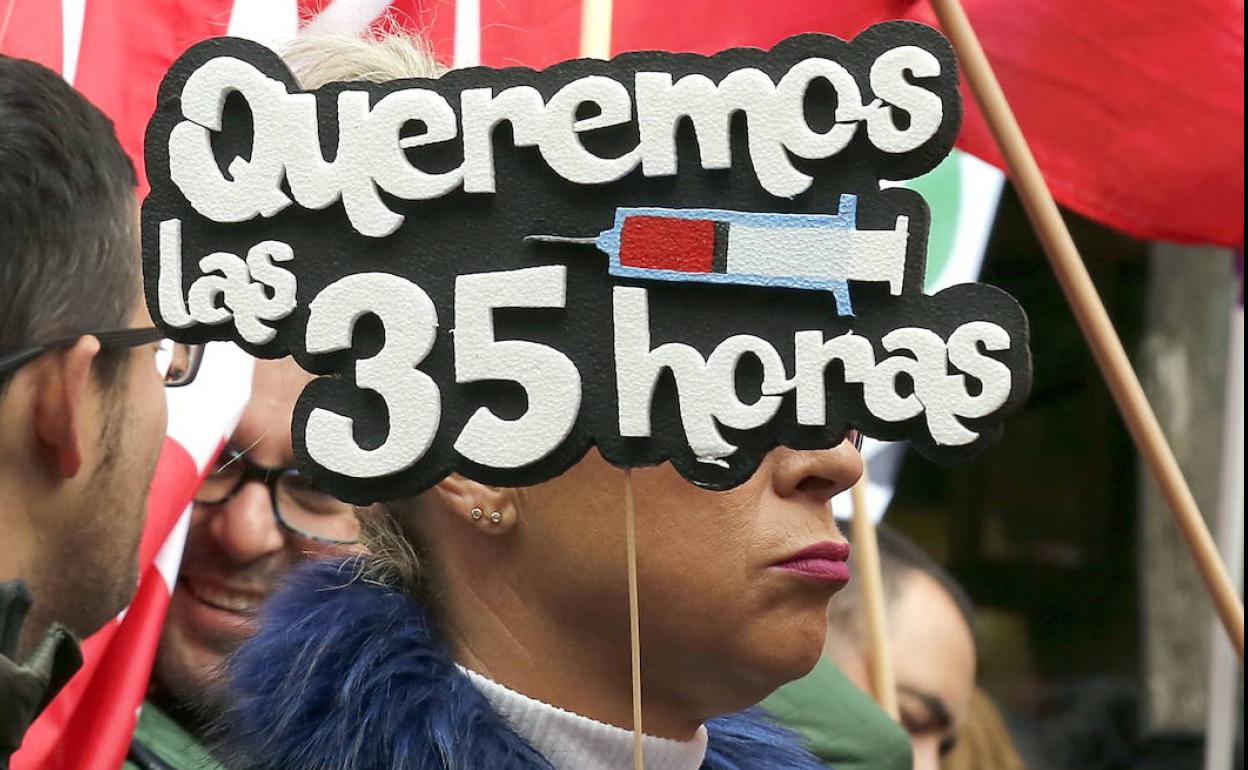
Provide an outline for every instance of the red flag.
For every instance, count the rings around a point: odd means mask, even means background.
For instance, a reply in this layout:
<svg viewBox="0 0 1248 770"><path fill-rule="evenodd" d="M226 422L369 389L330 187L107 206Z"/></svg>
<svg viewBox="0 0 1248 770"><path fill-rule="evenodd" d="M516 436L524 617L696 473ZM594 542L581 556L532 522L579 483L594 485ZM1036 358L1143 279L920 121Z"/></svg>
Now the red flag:
<svg viewBox="0 0 1248 770"><path fill-rule="evenodd" d="M59 73L63 72L62 23L60 3L17 2L6 5L0 3L0 53L13 57L33 60Z"/></svg>
<svg viewBox="0 0 1248 770"><path fill-rule="evenodd" d="M1136 237L1240 245L1244 239L1243 67L1243 0L1197 0L1181 4L1158 1L1089 4L1078 0L965 0L969 13L1054 194L1063 205ZM762 4L749 0L635 0L615 5L613 44L615 52L654 48L708 53L734 46L770 46L787 35L819 30L849 38L871 23L900 16L935 23L928 5L914 0L795 0ZM201 36L226 31L231 0L152 4L160 13L137 13L123 0L87 0L80 83L118 118L146 122L159 75L178 50ZM581 0L298 0L305 16L357 6L390 12L398 23L426 34L443 60L449 61L459 3L471 3L480 22L479 45L481 64L542 67L578 55ZM4 50L27 55L54 29L55 3L17 0ZM999 166L1004 164L970 94L960 147ZM134 78L112 78L127 58L93 53L96 40L129 52L137 63ZM136 151L142 129L125 128L122 143ZM257 5L264 0L234 0L233 5ZM50 51L38 58L52 63L58 56ZM268 0L280 7L295 0Z"/></svg>
<svg viewBox="0 0 1248 770"><path fill-rule="evenodd" d="M964 0L967 10L1056 199L1066 207L1139 238L1240 245L1244 238L1244 17L1242 0L1196 0L1186 3L1141 0L1137 2L1089 3L1078 0ZM911 0L789 0L767 3L750 0L636 0L614 4L613 52L654 49L710 53L736 46L768 47L794 33L820 31L850 38L870 24L890 18L908 18L936 24L929 5ZM482 0L481 61L486 64L543 67L578 54L581 0ZM959 146L999 167L1005 166L970 92L965 92L967 110Z"/></svg>
<svg viewBox="0 0 1248 770"><path fill-rule="evenodd" d="M1242 0L1192 0L1182 3L1142 0L1137 2L1089 3L1076 0L964 0L966 9L1056 199L1088 217L1140 238L1237 246L1244 242L1244 6ZM980 111L968 108L959 146L1000 167L1005 166ZM935 25L935 16L926 4L918 5L914 17Z"/></svg>

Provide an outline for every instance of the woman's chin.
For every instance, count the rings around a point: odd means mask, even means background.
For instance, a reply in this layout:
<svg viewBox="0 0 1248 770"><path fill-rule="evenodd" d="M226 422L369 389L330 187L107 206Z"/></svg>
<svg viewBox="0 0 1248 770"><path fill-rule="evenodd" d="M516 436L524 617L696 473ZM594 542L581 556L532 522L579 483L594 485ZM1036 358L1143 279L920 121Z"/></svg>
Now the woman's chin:
<svg viewBox="0 0 1248 770"><path fill-rule="evenodd" d="M817 664L822 653L823 645L823 634L816 639L812 638L809 642L798 645L794 644L792 650L783 661L778 661L775 671L775 682L773 690L787 683L806 676Z"/></svg>
<svg viewBox="0 0 1248 770"><path fill-rule="evenodd" d="M760 692L754 702L761 700L783 685L807 675L817 664L822 654L826 633L826 616L821 613L814 620L802 619L788 623L774 624L767 628L766 637L759 640L752 645L753 668L757 673L755 679L758 683Z"/></svg>

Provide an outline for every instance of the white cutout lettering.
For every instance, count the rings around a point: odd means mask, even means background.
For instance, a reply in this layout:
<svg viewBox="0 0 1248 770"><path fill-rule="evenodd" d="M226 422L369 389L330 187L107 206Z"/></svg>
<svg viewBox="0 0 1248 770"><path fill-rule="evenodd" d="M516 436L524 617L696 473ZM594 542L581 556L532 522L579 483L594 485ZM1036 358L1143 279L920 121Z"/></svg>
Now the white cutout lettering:
<svg viewBox="0 0 1248 770"><path fill-rule="evenodd" d="M292 313L296 304L296 277L289 271L273 263L293 261L295 253L287 243L273 240L261 242L250 249L245 260L228 252L215 252L200 259L198 263L201 275L193 281L184 301L182 294L182 240L180 219L169 219L160 224L160 250L159 306L162 317L174 328L186 328L195 324L215 325L233 319L240 337L250 344L261 345L272 341L276 335L275 329L265 323L282 320Z"/></svg>
<svg viewBox="0 0 1248 770"><path fill-rule="evenodd" d="M566 355L545 345L527 341L495 339L494 310L498 308L564 308L566 300L566 266L547 266L460 276L456 279L454 336L456 383L494 380L520 383L527 393L528 410L516 420L502 420L485 407L480 407L468 420L453 447L470 461L497 468L517 468L544 458L568 437L579 413L581 401L581 377L575 365Z"/></svg>
<svg viewBox="0 0 1248 770"><path fill-rule="evenodd" d="M705 362L693 347L672 341L651 350L647 293L644 289L620 287L614 289L615 349L620 435L645 438L651 435L651 404L657 379L665 368L671 371L677 386L681 416L690 448L699 459L712 462L732 455L737 449L720 435L718 425L741 430L757 428L772 420L785 393L795 392L798 424L823 425L827 420L826 368L834 359L843 363L845 383L863 383L865 404L873 417L893 424L923 416L934 442L944 447L970 444L980 436L960 422L960 418L983 417L1004 405L1011 388L1011 372L1003 363L981 352L979 345L990 351L1005 351L1012 345L1007 331L987 321L967 322L956 329L947 343L932 330L910 327L892 330L881 341L888 355L877 361L869 340L852 332L824 341L821 331L805 330L794 333L794 376L788 378L782 358L770 342L751 335L736 335L721 342ZM754 355L763 365L762 397L752 404L742 404L735 388L735 372L743 355ZM982 383L980 394L971 397L966 386L967 375ZM899 376L907 376L912 386L901 388ZM947 374L950 363L966 374Z"/></svg>
<svg viewBox="0 0 1248 770"><path fill-rule="evenodd" d="M308 354L324 354L350 348L355 324L366 314L374 314L385 327L385 344L375 356L355 362L356 386L378 393L385 401L390 429L384 443L372 449L361 448L354 437L354 420L324 408L312 409L307 421L305 439L311 459L333 472L358 478L374 478L402 471L417 462L431 446L441 418L441 394L434 380L416 368L432 349L437 333L437 311L429 295L411 281L392 275L379 273L358 273L339 279L322 290L310 303L305 345Z"/></svg>
<svg viewBox="0 0 1248 770"><path fill-rule="evenodd" d="M547 101L531 86L513 86L494 94L487 88L468 88L460 93L462 131L446 98L432 89L415 87L392 91L370 105L369 92L349 87L338 94L338 149L335 161L327 162L320 147L314 94L288 93L286 84L265 75L244 60L221 56L204 63L184 81L180 98L182 118L169 133L170 178L198 213L216 222L240 222L275 215L293 203L317 211L341 199L353 229L369 237L388 237L404 220L385 205L382 192L406 200L436 199L461 187L470 194L496 192L493 130L503 120L512 124L515 146L537 146L550 170L567 181L587 185L610 184L639 167L647 177L673 176L677 169L675 133L682 119L693 121L703 169L723 169L731 165L730 122L734 112L746 114L751 165L761 186L772 195L788 199L809 189L813 178L795 168L789 154L812 160L835 156L846 148L864 121L871 144L892 155L915 150L937 134L945 116L942 96L907 79L940 76L942 67L934 55L914 45L885 50L871 65L868 78L878 100L863 105L861 86L843 65L814 56L795 63L777 82L759 69L746 67L730 72L717 83L698 73L674 81L670 72L636 71L630 85L603 75L584 75L563 85ZM222 131L222 109L227 95L241 93L251 110L254 125L250 159L234 158L223 174L212 152L212 134ZM464 161L458 169L431 174L412 165L403 150L453 140L462 135ZM636 122L640 143L619 157L603 158L586 149L579 135ZM823 133L812 130L805 114L805 93L815 79L825 80L837 91L836 123ZM416 120L426 127L420 135L400 136L404 126ZM893 110L906 112L910 122L904 130L896 128ZM594 104L597 114L577 120L579 107ZM288 179L291 198L281 187Z"/></svg>

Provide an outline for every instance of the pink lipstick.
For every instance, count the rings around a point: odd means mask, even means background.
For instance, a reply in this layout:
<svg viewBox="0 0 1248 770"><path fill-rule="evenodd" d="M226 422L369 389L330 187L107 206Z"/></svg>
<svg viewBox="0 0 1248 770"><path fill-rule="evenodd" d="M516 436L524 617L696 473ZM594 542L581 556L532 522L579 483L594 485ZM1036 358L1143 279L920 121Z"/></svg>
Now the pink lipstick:
<svg viewBox="0 0 1248 770"><path fill-rule="evenodd" d="M772 566L778 569L793 572L816 581L844 585L850 580L850 570L847 562L850 554L849 543L832 541L824 541L805 548L777 563Z"/></svg>

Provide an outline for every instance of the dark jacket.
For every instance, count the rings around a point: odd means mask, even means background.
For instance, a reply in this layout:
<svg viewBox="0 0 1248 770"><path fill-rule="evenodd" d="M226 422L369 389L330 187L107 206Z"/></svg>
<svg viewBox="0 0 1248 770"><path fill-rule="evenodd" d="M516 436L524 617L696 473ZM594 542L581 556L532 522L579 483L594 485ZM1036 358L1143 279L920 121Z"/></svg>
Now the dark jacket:
<svg viewBox="0 0 1248 770"><path fill-rule="evenodd" d="M264 607L260 630L233 658L229 671L234 706L224 722L225 765L234 769L313 770L548 770L549 764L493 711L485 698L457 668L420 605L395 588L361 577L358 558L306 566ZM707 724L709 743L703 770L820 770L822 765L797 744L793 734L768 722L758 712L714 719Z"/></svg>
<svg viewBox="0 0 1248 770"><path fill-rule="evenodd" d="M210 753L197 737L152 701L148 700L143 703L131 743L127 759L120 770L226 770Z"/></svg>
<svg viewBox="0 0 1248 770"><path fill-rule="evenodd" d="M82 658L77 641L68 630L59 625L52 625L37 648L21 664L17 660L17 649L23 623L32 602L31 594L22 580L0 582L0 770L7 770L11 755L16 752L32 722L81 666Z"/></svg>

